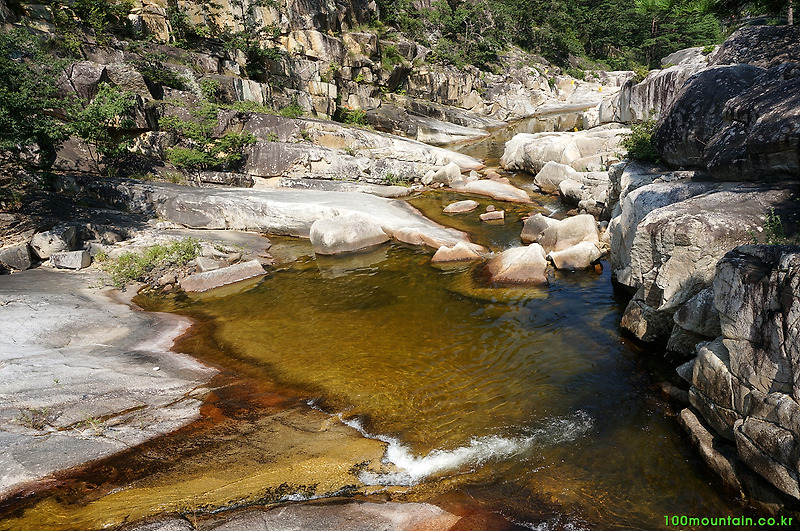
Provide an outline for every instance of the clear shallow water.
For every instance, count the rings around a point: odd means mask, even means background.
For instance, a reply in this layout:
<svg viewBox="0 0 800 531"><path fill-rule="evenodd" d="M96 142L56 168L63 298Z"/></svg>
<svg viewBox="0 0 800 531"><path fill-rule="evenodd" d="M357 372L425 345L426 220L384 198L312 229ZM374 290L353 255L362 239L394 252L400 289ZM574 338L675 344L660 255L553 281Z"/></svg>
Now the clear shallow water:
<svg viewBox="0 0 800 531"><path fill-rule="evenodd" d="M620 339L617 327L620 311L607 274L591 272L555 274L550 287L501 295L494 302L474 280L470 267L442 271L428 265L429 253L395 244L359 257L316 261L309 255L294 266L279 270L248 291L220 299L182 301L179 312L214 320L214 336L237 365L299 391L314 407L336 415L365 434L389 444L385 458L398 468L383 474L362 473L360 479L368 484L414 486L410 495L425 499L455 491L490 500L491 508L522 524L547 524L552 528L660 528L665 514L729 514L735 510L720 494L682 437L670 407L661 401L641 360L648 355ZM275 244L302 255L304 243L286 240Z"/></svg>

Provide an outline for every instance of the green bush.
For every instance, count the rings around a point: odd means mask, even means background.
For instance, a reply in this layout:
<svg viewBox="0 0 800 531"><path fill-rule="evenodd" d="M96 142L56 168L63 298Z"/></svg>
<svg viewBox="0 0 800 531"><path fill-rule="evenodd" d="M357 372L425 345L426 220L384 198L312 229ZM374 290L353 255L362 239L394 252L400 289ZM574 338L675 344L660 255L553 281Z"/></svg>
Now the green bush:
<svg viewBox="0 0 800 531"><path fill-rule="evenodd" d="M291 118L298 118L304 115L305 113L304 109L300 106L296 98L292 98L291 103L279 111L279 115L284 117Z"/></svg>
<svg viewBox="0 0 800 531"><path fill-rule="evenodd" d="M124 287L127 283L136 281L141 282L149 282L151 272L162 267L181 267L199 255L200 243L197 239L189 238L182 240L178 240L168 244L159 244L149 247L143 253L125 252L116 259L111 259L104 261L102 266L105 271L109 273L112 283L119 288Z"/></svg>
<svg viewBox="0 0 800 531"><path fill-rule="evenodd" d="M244 161L244 146L256 142L253 133L230 131L221 137L214 137L213 132L218 125L218 106L206 101L199 106L191 109L192 120L183 120L174 116L163 116L159 121L159 128L176 132L180 138L179 144L167 150L167 159L176 167L190 171L199 172L207 169L230 170L238 169Z"/></svg>
<svg viewBox="0 0 800 531"><path fill-rule="evenodd" d="M207 78L200 80L200 87L202 96L207 100L213 102L219 102L221 99L223 94L220 82L214 79Z"/></svg>
<svg viewBox="0 0 800 531"><path fill-rule="evenodd" d="M658 162L660 161L660 156L654 143L653 136L655 131L656 121L653 119L649 119L642 122L632 124L630 133L624 134L621 144L627 151L628 158L635 160Z"/></svg>
<svg viewBox="0 0 800 531"><path fill-rule="evenodd" d="M574 78L581 80L585 80L586 73L583 69L576 67L568 67L566 70L566 74Z"/></svg>
<svg viewBox="0 0 800 531"><path fill-rule="evenodd" d="M35 144L47 152L54 153L59 144L69 135L64 124L52 116L52 109L62 107L65 103L57 97L56 81L61 72L62 62L45 53L39 40L25 29L14 29L10 31L0 31L0 150L16 159L26 148Z"/></svg>
<svg viewBox="0 0 800 531"><path fill-rule="evenodd" d="M140 59L132 61L133 67L148 80L158 84L179 90L188 90L186 79L178 73L164 65L166 58L165 54L147 53Z"/></svg>
<svg viewBox="0 0 800 531"><path fill-rule="evenodd" d="M131 141L127 131L136 126L131 114L137 104L136 98L131 92L123 91L106 83L102 83L99 87L98 92L92 101L79 110L71 112L69 117L71 121L69 128L74 135L86 141L90 147L90 153L94 159L95 164L98 169L101 159L105 162L111 164L126 154Z"/></svg>
<svg viewBox="0 0 800 531"><path fill-rule="evenodd" d="M359 109L352 109L346 106L342 106L337 108L334 118L335 120L346 124L359 125L366 125L366 111Z"/></svg>

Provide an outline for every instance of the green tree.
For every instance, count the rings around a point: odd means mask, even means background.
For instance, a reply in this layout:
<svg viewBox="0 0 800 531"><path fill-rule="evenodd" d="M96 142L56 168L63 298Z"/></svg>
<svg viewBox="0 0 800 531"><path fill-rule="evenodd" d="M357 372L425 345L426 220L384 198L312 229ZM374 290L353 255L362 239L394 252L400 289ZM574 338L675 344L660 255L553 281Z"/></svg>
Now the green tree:
<svg viewBox="0 0 800 531"><path fill-rule="evenodd" d="M108 84L104 83L99 86L98 92L90 103L79 102L83 105L69 113L70 122L69 129L74 135L86 141L89 147L89 151L97 169L100 169L100 162L113 163L127 152L130 141L125 132L136 125L131 115L137 104L135 96L129 92L124 92Z"/></svg>
<svg viewBox="0 0 800 531"><path fill-rule="evenodd" d="M61 73L62 63L43 52L40 41L24 29L15 29L9 32L0 32L0 149L15 160L19 160L20 152L34 145L51 155L61 142L67 137L67 132L62 122L56 118L57 110L62 104L57 97L56 79Z"/></svg>
<svg viewBox="0 0 800 531"><path fill-rule="evenodd" d="M268 7L277 7L277 0L231 0L231 4L235 9L233 16L238 28L225 28L223 37L229 49L242 51L248 57L245 69L248 77L264 81L268 72L265 62L278 60L280 55L276 47L264 47L264 41L273 41L280 36L280 29L273 23L265 25L256 10Z"/></svg>

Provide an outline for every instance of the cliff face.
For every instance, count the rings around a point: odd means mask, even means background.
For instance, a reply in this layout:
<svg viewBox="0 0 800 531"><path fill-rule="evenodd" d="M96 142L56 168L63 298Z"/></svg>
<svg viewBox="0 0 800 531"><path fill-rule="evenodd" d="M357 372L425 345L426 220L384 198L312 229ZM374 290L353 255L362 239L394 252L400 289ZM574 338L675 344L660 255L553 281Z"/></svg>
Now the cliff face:
<svg viewBox="0 0 800 531"><path fill-rule="evenodd" d="M212 5L198 1L136 0L127 17L127 34L114 37L98 34L68 8L56 3L34 3L0 1L0 17L6 28L21 24L55 37L78 25L85 34L76 50L83 60L118 70L155 58L182 79L185 87L166 86L157 80L147 80L147 91L141 82L122 84L127 91L132 89L146 101L186 96L173 91L176 87L199 96L204 79L219 83L221 102L250 101L280 109L295 101L307 114L324 119L342 118L352 111L364 112L362 120L378 129L436 144L484 136L487 129L534 114L543 104L593 106L608 94L613 94L631 73L597 77L590 81L579 81L557 74L558 69L517 49L502 55L497 74L468 66L461 69L429 63L429 49L373 22L378 12L374 1L283 0L272 2L222 0ZM110 81L119 86L121 76Z"/></svg>
<svg viewBox="0 0 800 531"><path fill-rule="evenodd" d="M797 83L800 70L800 32L794 27L740 29L681 85L670 91L667 105L662 105L654 139L663 160L678 170L629 163L611 169L608 197L619 198L609 225L612 271L616 281L634 293L620 324L638 338L691 360L678 370L690 384L690 405L680 417L707 463L736 491L771 511L798 505L800 468L798 426L800 368L797 347L800 261L800 247L775 245L793 242L800 219L797 197L800 192L800 127ZM764 479L781 493L765 487Z"/></svg>

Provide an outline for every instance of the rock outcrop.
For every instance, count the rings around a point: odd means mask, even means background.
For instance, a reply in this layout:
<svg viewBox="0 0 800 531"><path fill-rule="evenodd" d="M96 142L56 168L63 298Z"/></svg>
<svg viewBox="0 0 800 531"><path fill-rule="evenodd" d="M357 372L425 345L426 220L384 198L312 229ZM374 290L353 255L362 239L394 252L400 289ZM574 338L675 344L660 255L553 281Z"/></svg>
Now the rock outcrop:
<svg viewBox="0 0 800 531"><path fill-rule="evenodd" d="M636 224L632 235L630 229L633 223L611 227L612 270L618 282L637 290L623 317L623 326L644 341L653 341L668 336L672 329L672 313L713 281L716 263L729 249L751 241L765 223L765 213L790 199L793 190L788 188L750 185L695 183L671 183L667 185L651 185L643 187L627 196L632 205L624 215L631 223L644 211L664 200L671 203L651 209ZM682 195L683 199L677 202L670 201Z"/></svg>
<svg viewBox="0 0 800 531"><path fill-rule="evenodd" d="M541 171L547 162L552 161L569 166L579 171L603 170L610 164L619 160L621 136L629 130L617 124L610 124L585 131L556 133L519 133L507 142L500 163L502 167L508 170L522 170L534 175Z"/></svg>
<svg viewBox="0 0 800 531"><path fill-rule="evenodd" d="M547 262L544 249L537 242L524 247L517 247L505 250L490 260L484 268L484 272L488 275L490 282L504 284L526 283L537 284L547 284L546 272Z"/></svg>
<svg viewBox="0 0 800 531"><path fill-rule="evenodd" d="M353 213L368 215L389 236L405 243L428 246L437 249L442 246L452 246L462 241L475 250L483 250L480 246L470 243L464 233L438 225L424 217L404 202L355 192L331 192L312 190L215 188L192 188L162 183L140 183L128 181L103 180L90 182L86 192L129 211L155 216L192 228L246 230L308 238L315 221Z"/></svg>
<svg viewBox="0 0 800 531"><path fill-rule="evenodd" d="M719 318L720 336L712 342L700 345L693 366L690 395L692 405L718 434L735 445L738 456L745 464L783 492L796 499L800 499L800 468L797 457L800 453L800 384L798 363L800 359L800 330L797 325L800 313L800 246L743 246L727 253L717 266L713 284L713 303Z"/></svg>
<svg viewBox="0 0 800 531"><path fill-rule="evenodd" d="M316 254L337 254L359 250L381 244L389 240L389 236L383 230L378 220L369 215L358 212L353 212L328 218L318 219L311 224L309 237Z"/></svg>
<svg viewBox="0 0 800 531"><path fill-rule="evenodd" d="M800 137L797 133L800 122L800 49L797 44L798 30L792 27L778 28L765 26L744 28L733 34L713 57L712 67L692 77L678 93L673 104L660 118L655 136L656 146L666 162L675 167L698 168L706 169L716 178L724 180L753 181L795 178L800 174Z"/></svg>

